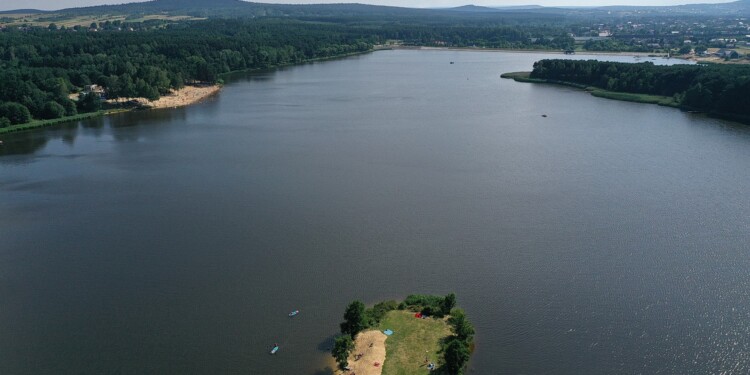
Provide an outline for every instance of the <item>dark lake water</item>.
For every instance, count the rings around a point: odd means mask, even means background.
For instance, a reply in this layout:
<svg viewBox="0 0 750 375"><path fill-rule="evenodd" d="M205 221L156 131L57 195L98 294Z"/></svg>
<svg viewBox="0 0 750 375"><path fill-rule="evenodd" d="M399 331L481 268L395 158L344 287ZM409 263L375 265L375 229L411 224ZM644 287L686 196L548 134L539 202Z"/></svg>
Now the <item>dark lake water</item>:
<svg viewBox="0 0 750 375"><path fill-rule="evenodd" d="M4 136L0 159L0 374L325 374L330 344L347 303L356 298L371 303L415 293L456 294L477 329L472 374L748 374L750 363L750 127L655 106L600 99L570 88L519 83L498 78L502 72L525 70L546 55L439 51L384 51L363 56L235 77L216 98L188 108L123 114L32 133ZM275 357L266 353L274 341L282 347ZM286 316L294 308L302 312L293 320Z"/></svg>

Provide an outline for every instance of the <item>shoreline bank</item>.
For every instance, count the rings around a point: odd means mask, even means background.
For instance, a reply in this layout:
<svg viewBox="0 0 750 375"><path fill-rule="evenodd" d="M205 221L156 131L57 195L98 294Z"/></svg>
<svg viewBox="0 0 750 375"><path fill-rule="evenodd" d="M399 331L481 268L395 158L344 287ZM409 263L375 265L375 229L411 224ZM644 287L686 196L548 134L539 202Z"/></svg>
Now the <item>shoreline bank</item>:
<svg viewBox="0 0 750 375"><path fill-rule="evenodd" d="M217 84L211 85L187 85L178 90L173 90L169 94L165 95L154 101L150 101L145 98L140 97L130 98L122 98L106 101L112 105L121 102L136 102L141 107L145 109L152 109L175 108L186 106L198 103L218 93L221 89L221 85Z"/></svg>
<svg viewBox="0 0 750 375"><path fill-rule="evenodd" d="M588 86L572 82L545 79L531 78L530 75L531 72L513 72L501 74L501 78L512 79L517 82L551 84L573 87L588 92L593 96L598 97L616 100L649 104L654 104L676 108L681 108L679 104L672 98L673 97L612 91L590 86Z"/></svg>
<svg viewBox="0 0 750 375"><path fill-rule="evenodd" d="M198 103L214 95L218 94L221 89L221 85L216 84L205 86L186 86L153 102L143 98L121 98L117 101L109 102L115 104L131 102L135 107L122 107L48 120L35 120L29 123L14 125L4 128L0 128L0 134L4 134L35 130L46 127L102 116L130 111L137 109L163 109L183 107ZM262 69L248 69L223 73L219 77L246 72L260 71L342 58L385 50L394 50L449 51L490 52L525 53L534 53L556 55L563 55L564 51L515 49L464 47L444 47L385 45L376 45L370 50L358 52L353 52L335 56L315 58L295 63L283 64ZM619 56L662 57L667 55L662 54L635 52L590 52L586 51L585 55Z"/></svg>
<svg viewBox="0 0 750 375"><path fill-rule="evenodd" d="M700 114L715 118L731 121L743 124L750 124L750 117L728 113L709 112L695 111L688 107L683 106L672 97L644 94L612 91L571 82L543 79L532 78L529 76L531 72L511 72L501 74L501 78L512 79L517 82L528 83L552 84L573 87L587 92L596 97L637 103L650 104L654 104L662 106L670 107L691 113Z"/></svg>
<svg viewBox="0 0 750 375"><path fill-rule="evenodd" d="M117 108L68 116L49 120L35 120L28 123L13 125L0 129L0 135L28 131L37 130L48 127L76 121L137 110L167 109L187 106L198 103L220 92L223 85L217 84L203 86L199 85L191 86L186 86L167 95L161 97L157 100L152 102L144 98L120 98L119 102L126 102L130 101L137 102L137 107ZM285 67L349 57L374 52L381 49L374 48L366 51L355 52L334 56L315 58L295 63L277 65L261 69L245 69L223 73L218 76L223 77L233 74L271 70Z"/></svg>
<svg viewBox="0 0 750 375"><path fill-rule="evenodd" d="M201 102L218 93L221 89L221 85L216 84L212 85L204 85L186 86L178 90L174 90L169 94L165 95L154 101L150 101L145 98L122 98L105 102L111 105L117 106L123 103L130 103L130 106L102 110L94 112L83 113L54 119L44 120L35 120L28 123L14 125L4 128L0 128L0 134L7 134L35 130L56 125L104 116L132 111L142 109L150 110L153 109L160 109L175 108L187 106Z"/></svg>

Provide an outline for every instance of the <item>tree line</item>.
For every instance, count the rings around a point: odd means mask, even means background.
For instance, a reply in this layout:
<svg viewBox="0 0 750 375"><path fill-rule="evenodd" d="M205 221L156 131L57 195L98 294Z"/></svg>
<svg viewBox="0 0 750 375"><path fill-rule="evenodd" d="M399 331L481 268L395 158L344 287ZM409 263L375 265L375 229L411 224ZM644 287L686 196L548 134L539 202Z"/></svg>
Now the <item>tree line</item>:
<svg viewBox="0 0 750 375"><path fill-rule="evenodd" d="M216 83L221 74L236 70L257 69L370 50L373 42L354 30L339 25L310 24L297 21L271 20L210 20L199 22L187 22L171 24L163 28L138 32L98 32L41 28L25 30L6 30L0 33L0 98L0 127L28 122L34 119L51 119L99 110L100 104L96 95L85 95L79 100L71 99L71 95L80 92L85 86L94 84L106 87L106 98L143 97L154 100L174 89L179 89L187 83L198 82Z"/></svg>
<svg viewBox="0 0 750 375"><path fill-rule="evenodd" d="M750 66L722 64L694 65L680 64L667 66L654 64L650 62L631 63L608 62L593 60L570 60L553 59L537 61L529 77L533 78L562 81L591 86L612 91L673 97L683 108L717 114L749 118L750 114Z"/></svg>
<svg viewBox="0 0 750 375"><path fill-rule="evenodd" d="M537 15L494 16L418 10L409 11L375 6L379 12L395 12L392 18L362 13L362 4L330 7L302 7L305 11L296 18L218 18L199 21L170 22L162 20L151 20L143 22L105 21L86 27L63 28L52 25L45 27L4 28L0 34L0 112L0 127L40 119L51 119L99 110L102 105L97 94L77 96L86 86L94 84L105 87L107 99L142 97L153 100L173 90L195 82L216 83L222 74L236 70L259 69L370 50L373 45L396 39L408 45L459 47L546 49L571 49L575 44L562 23ZM148 5L175 6L168 1ZM246 3L228 2L232 6L246 7Z"/></svg>

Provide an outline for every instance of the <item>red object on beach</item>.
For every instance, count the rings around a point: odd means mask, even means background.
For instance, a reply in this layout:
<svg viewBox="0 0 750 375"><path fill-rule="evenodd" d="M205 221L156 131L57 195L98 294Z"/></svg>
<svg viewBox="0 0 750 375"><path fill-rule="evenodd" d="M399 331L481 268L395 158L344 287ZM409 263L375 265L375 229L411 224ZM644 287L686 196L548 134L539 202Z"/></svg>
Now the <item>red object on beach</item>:
<svg viewBox="0 0 750 375"><path fill-rule="evenodd" d="M421 312L419 312L414 315L416 318L421 318L422 316Z"/></svg>
<svg viewBox="0 0 750 375"><path fill-rule="evenodd" d="M375 362L374 365L375 367L379 367L380 365L380 363L379 362Z"/></svg>

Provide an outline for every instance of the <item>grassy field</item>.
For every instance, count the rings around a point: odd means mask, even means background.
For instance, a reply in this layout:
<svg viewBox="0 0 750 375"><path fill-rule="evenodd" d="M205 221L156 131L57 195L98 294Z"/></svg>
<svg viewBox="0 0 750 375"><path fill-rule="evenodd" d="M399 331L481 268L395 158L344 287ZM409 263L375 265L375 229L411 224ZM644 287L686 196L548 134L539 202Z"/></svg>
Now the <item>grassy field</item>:
<svg viewBox="0 0 750 375"><path fill-rule="evenodd" d="M413 312L398 310L394 310L386 314L378 328L382 331L389 328L395 332L385 341L386 349L386 358L383 368L382 375L396 375L429 374L425 361L426 356L429 362L437 364L439 359L440 341L451 334L450 326L443 319L416 319Z"/></svg>
<svg viewBox="0 0 750 375"><path fill-rule="evenodd" d="M512 79L513 79L520 82L530 82L547 83L543 80L535 79L530 78L530 73L532 72L508 72L510 73L505 73L501 74L501 78Z"/></svg>
<svg viewBox="0 0 750 375"><path fill-rule="evenodd" d="M89 27L91 23L95 22L100 23L108 21L141 22L152 20L181 21L188 20L200 20L205 18L199 18L188 16L173 16L160 14L148 15L144 15L138 18L129 19L124 15L119 15L115 14L109 15L104 15L68 16L52 13L54 14L4 14L0 16L0 25L11 27L24 25L40 27L47 27L50 23L54 23L59 27L63 26L68 27L80 26Z"/></svg>
<svg viewBox="0 0 750 375"><path fill-rule="evenodd" d="M634 102L643 103L663 105L664 106L679 107L679 104L671 97L654 95L616 92L599 89L592 89L590 91L593 96L611 99Z"/></svg>

